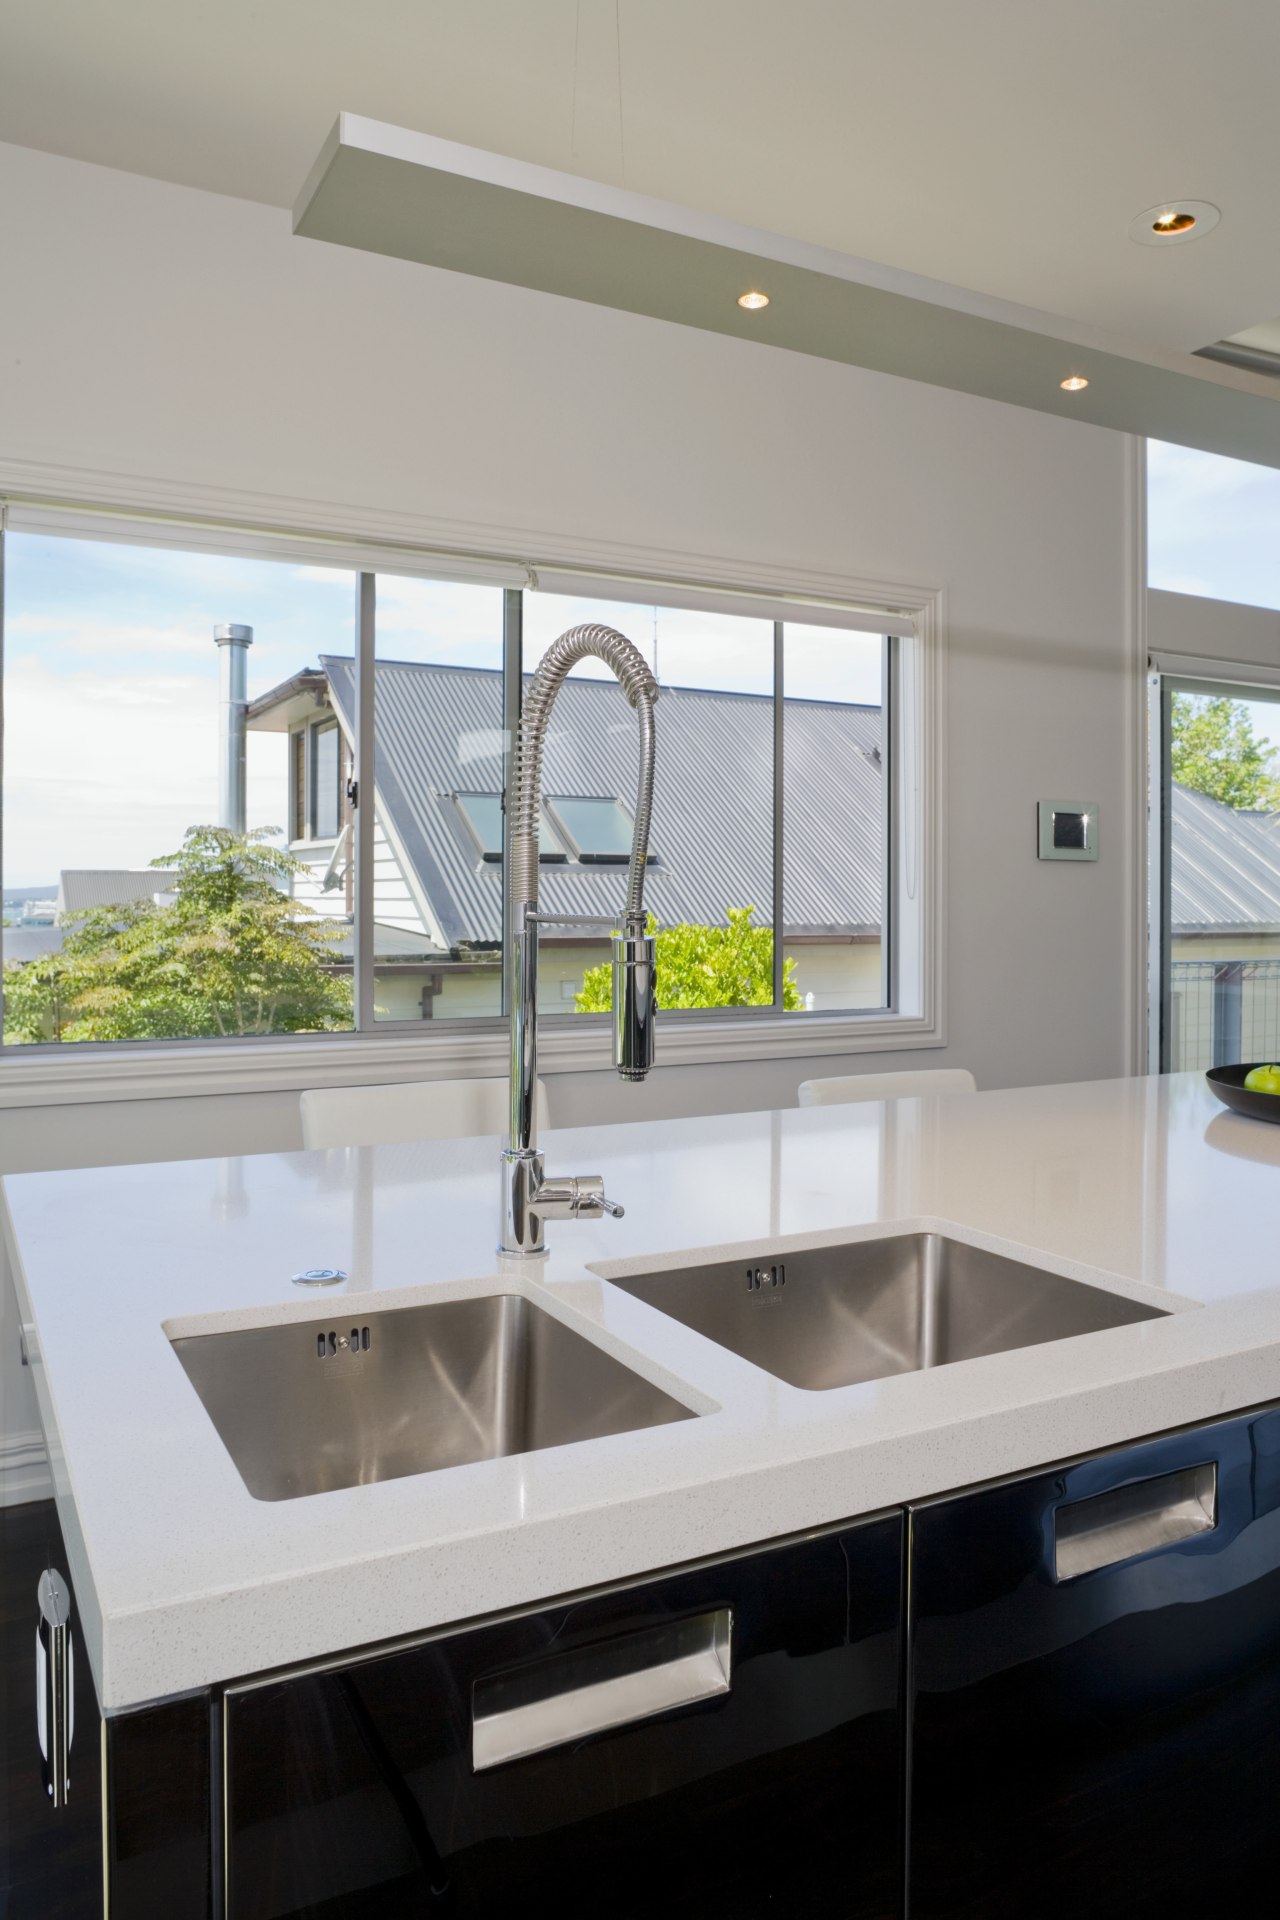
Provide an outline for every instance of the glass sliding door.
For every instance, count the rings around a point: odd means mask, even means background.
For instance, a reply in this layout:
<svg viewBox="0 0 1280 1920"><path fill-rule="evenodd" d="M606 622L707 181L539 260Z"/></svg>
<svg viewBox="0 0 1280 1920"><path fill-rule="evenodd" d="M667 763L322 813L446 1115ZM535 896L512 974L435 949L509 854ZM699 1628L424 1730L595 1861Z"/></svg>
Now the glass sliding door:
<svg viewBox="0 0 1280 1920"><path fill-rule="evenodd" d="M1160 1067L1164 1071L1205 1070L1212 1066L1280 1060L1280 689L1239 682L1165 679L1159 684L1160 866L1156 882L1159 934Z"/></svg>

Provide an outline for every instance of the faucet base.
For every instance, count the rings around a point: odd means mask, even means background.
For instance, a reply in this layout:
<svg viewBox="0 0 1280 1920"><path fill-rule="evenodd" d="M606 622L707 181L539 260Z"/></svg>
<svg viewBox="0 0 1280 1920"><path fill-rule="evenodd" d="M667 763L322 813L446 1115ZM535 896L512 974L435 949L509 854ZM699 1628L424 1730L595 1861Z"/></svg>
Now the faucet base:
<svg viewBox="0 0 1280 1920"><path fill-rule="evenodd" d="M534 1149L507 1150L502 1153L502 1203L498 1252L503 1255L526 1256L545 1255L547 1250L540 1216L533 1211L533 1202L544 1181L544 1157Z"/></svg>
<svg viewBox="0 0 1280 1920"><path fill-rule="evenodd" d="M584 1175L545 1179L543 1156L534 1149L505 1150L502 1155L503 1206L498 1251L502 1255L535 1256L546 1253L542 1222L547 1219L599 1219L605 1215L622 1218L625 1208L607 1197L601 1175Z"/></svg>

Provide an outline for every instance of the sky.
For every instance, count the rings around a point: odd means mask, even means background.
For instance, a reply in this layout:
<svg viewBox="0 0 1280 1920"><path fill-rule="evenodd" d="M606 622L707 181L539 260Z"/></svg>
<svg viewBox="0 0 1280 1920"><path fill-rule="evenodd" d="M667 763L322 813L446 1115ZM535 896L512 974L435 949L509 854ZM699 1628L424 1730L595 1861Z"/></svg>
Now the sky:
<svg viewBox="0 0 1280 1920"><path fill-rule="evenodd" d="M1156 588L1280 610L1280 470L1153 441L1148 443L1148 582ZM1280 750L1280 699L1248 702L1256 733Z"/></svg>
<svg viewBox="0 0 1280 1920"><path fill-rule="evenodd" d="M247 682L251 700L328 653L352 655L356 576L338 568L9 532L5 550L3 887L53 886L62 867L144 867L177 848L188 825L216 818L218 667L213 625L234 621L253 626ZM564 628L591 618L613 624L633 639L665 684L767 693L772 685L772 625L765 621L531 593L525 596L525 653L529 668ZM503 595L498 588L378 575L376 657L491 668L501 666ZM802 697L879 702L880 644L873 636L789 625L784 668L788 693ZM247 753L247 816L249 825L284 828L287 790L286 736L250 732ZM582 672L608 674L604 666L586 662Z"/></svg>

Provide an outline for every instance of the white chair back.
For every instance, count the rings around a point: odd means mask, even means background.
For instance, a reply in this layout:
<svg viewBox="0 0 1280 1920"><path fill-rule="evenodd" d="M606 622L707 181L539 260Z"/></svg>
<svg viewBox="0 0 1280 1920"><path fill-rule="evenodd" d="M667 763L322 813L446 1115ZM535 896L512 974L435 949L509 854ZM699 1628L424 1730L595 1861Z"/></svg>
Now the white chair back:
<svg viewBox="0 0 1280 1920"><path fill-rule="evenodd" d="M300 1095L303 1141L308 1149L504 1134L508 1124L508 1082L505 1077L435 1081L309 1090ZM534 1112L539 1131L548 1125L546 1090L542 1080L537 1081Z"/></svg>
<svg viewBox="0 0 1280 1920"><path fill-rule="evenodd" d="M971 1073L964 1069L950 1068L875 1073L807 1080L799 1085L798 1104L803 1107L947 1094L976 1091L976 1081Z"/></svg>

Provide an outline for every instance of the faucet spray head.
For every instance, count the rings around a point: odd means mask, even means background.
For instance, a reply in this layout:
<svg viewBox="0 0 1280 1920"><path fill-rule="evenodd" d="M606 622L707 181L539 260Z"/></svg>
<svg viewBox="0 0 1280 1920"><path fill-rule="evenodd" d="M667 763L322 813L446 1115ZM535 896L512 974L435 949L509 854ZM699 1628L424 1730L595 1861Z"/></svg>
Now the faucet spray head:
<svg viewBox="0 0 1280 1920"><path fill-rule="evenodd" d="M646 916L628 914L622 932L613 935L612 994L614 1040L614 1064L620 1076L631 1081L644 1080L653 1064L655 1047L656 974L654 938L646 932Z"/></svg>

